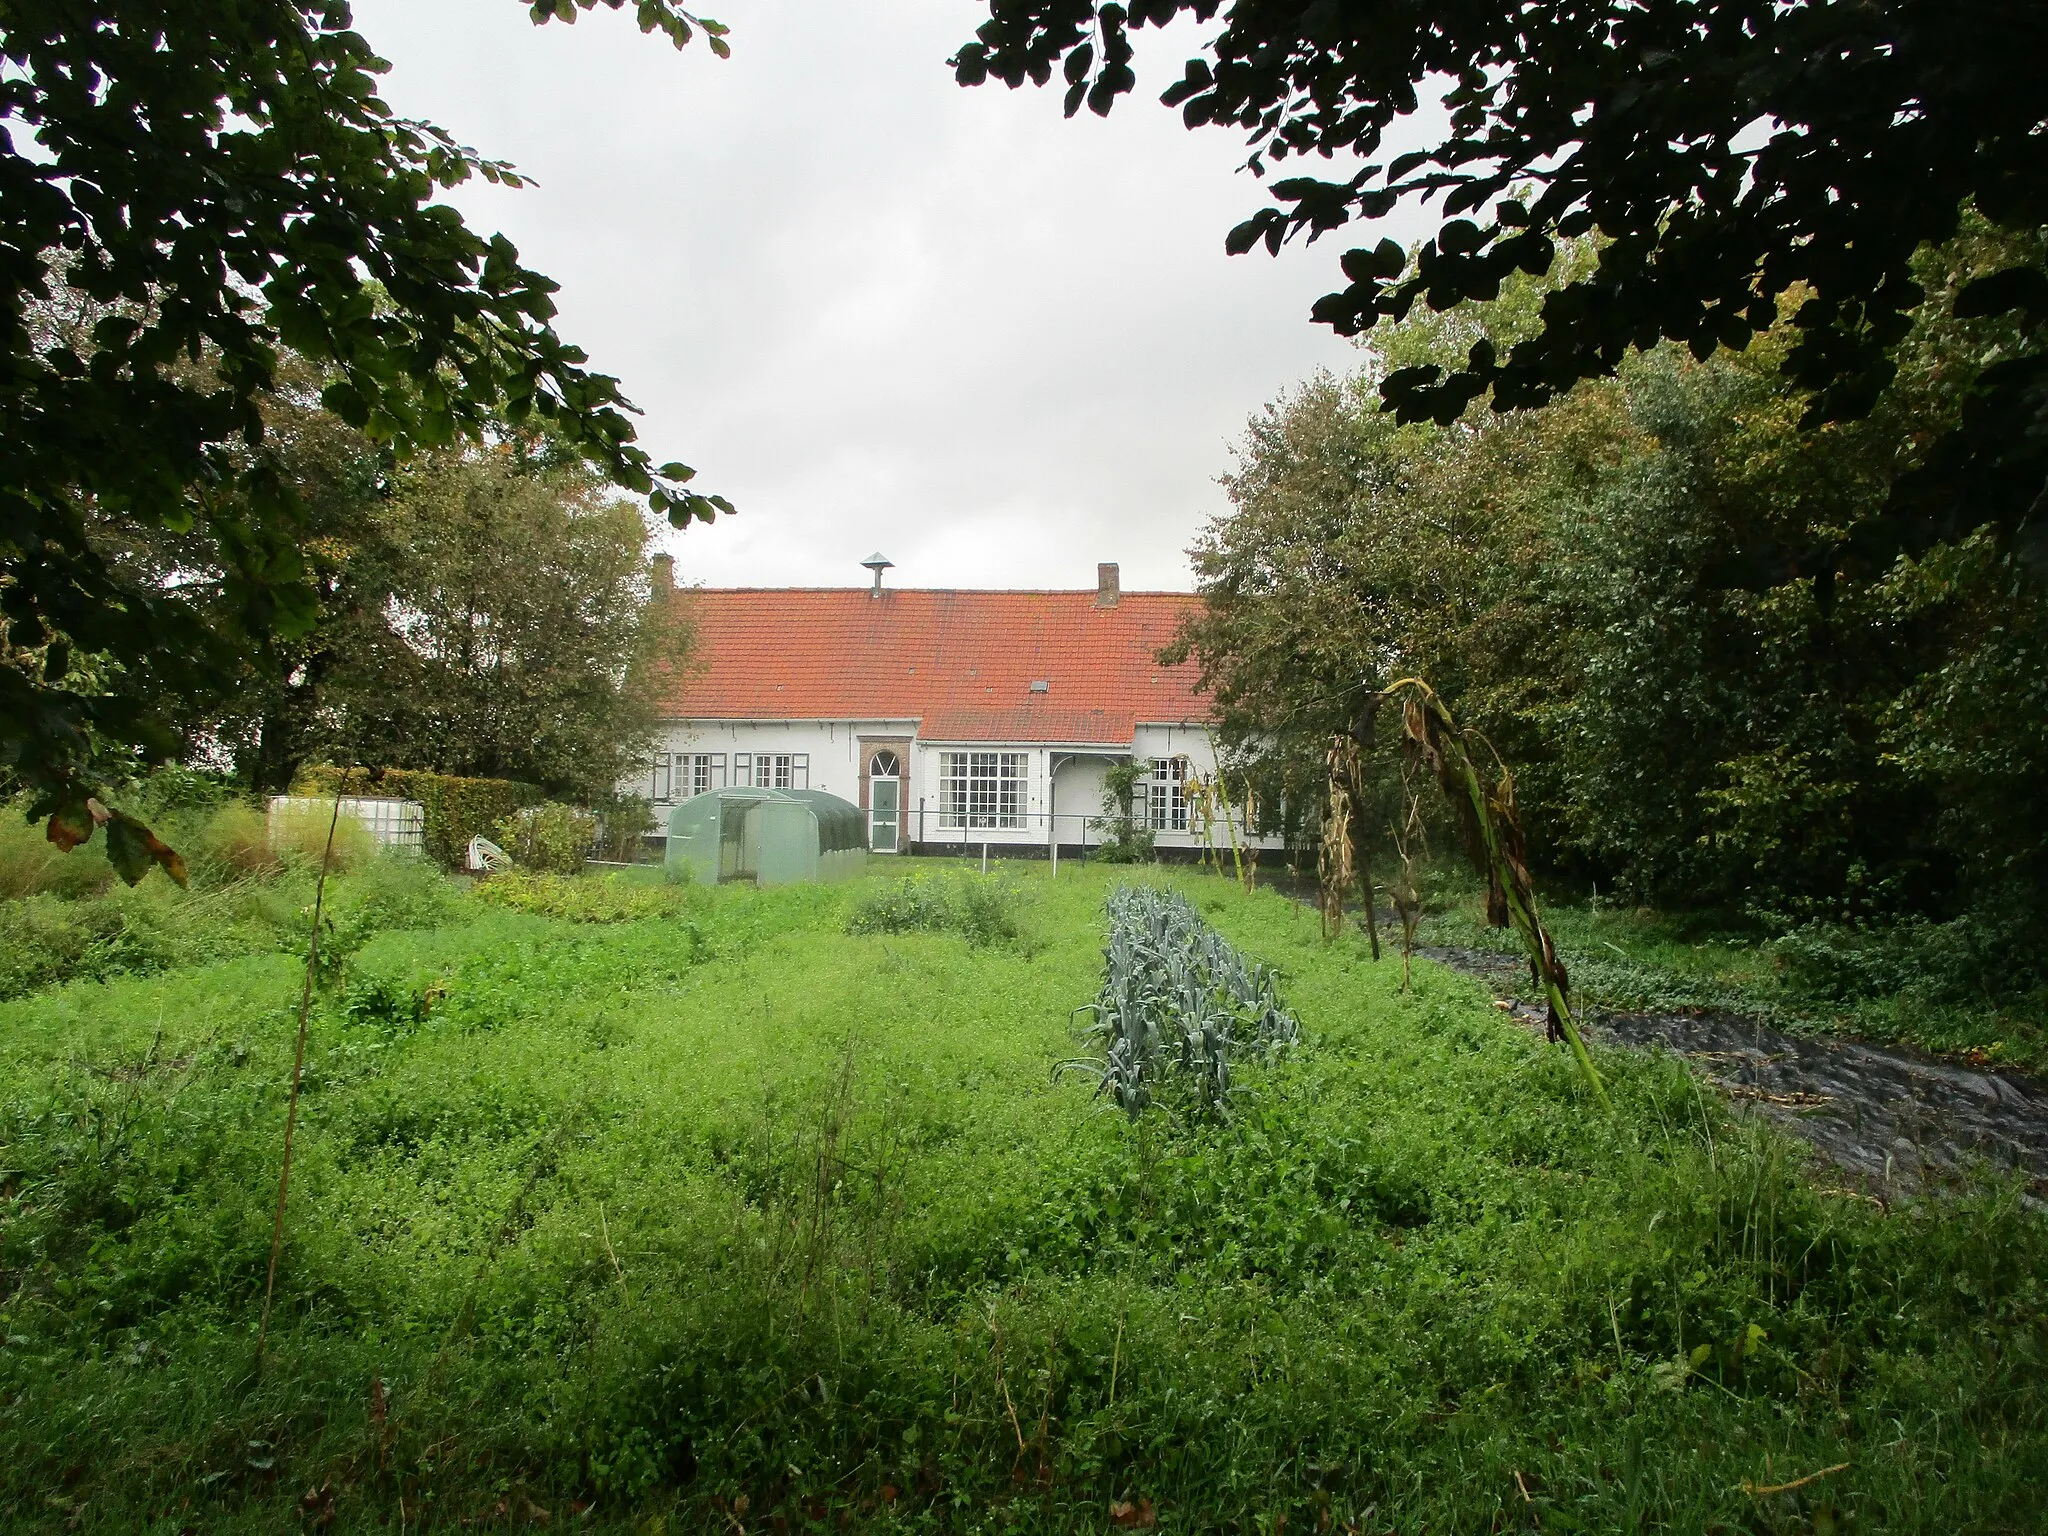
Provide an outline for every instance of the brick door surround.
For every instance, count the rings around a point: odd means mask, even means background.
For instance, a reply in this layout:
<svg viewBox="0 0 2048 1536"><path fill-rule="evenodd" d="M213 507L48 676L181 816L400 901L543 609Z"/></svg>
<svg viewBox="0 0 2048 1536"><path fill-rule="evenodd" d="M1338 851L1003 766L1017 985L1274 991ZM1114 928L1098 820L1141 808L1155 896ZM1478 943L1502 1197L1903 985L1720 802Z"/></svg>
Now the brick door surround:
<svg viewBox="0 0 2048 1536"><path fill-rule="evenodd" d="M885 749L895 751L899 764L899 783L902 791L899 797L899 813L908 821L908 791L910 779L911 749L914 737L856 737L859 756L859 807L865 814L870 808L869 782L871 761L877 751Z"/></svg>

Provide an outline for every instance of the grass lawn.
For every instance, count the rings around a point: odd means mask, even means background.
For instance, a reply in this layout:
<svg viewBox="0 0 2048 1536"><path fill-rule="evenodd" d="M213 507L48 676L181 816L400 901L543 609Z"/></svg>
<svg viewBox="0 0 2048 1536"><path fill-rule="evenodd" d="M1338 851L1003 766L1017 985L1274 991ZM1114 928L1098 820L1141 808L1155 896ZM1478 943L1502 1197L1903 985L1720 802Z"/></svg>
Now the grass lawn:
<svg viewBox="0 0 2048 1536"><path fill-rule="evenodd" d="M2038 1531L2048 1474L2048 1231L2007 1186L1888 1213L1828 1185L1792 1144L1729 1115L1668 1060L1603 1057L1616 1111L1594 1112L1564 1057L1504 1022L1475 983L1421 963L1410 995L1354 934L1327 948L1300 905L1197 874L1168 875L1233 943L1282 969L1308 1045L1276 1068L1247 1067L1226 1123L1155 1108L1133 1125L1054 1067L1077 1052L1072 1011L1096 991L1109 870L1011 871L1018 935L849 934L854 909L893 881L766 892L538 881L434 909L436 925L370 937L315 1008L287 1229L266 1353L256 1355L299 980L290 955L262 954L43 991L0 1005L0 1513L13 1531L457 1530L467 1523L675 1532L876 1531Z"/></svg>

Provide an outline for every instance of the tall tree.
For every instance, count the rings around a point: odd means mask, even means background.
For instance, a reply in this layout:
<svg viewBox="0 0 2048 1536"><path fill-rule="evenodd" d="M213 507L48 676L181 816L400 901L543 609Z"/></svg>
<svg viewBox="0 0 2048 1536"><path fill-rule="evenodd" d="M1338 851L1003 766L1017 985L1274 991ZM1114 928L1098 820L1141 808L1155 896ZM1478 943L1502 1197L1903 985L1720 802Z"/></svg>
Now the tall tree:
<svg viewBox="0 0 2048 1536"><path fill-rule="evenodd" d="M164 693L137 701L180 738L179 757L232 755L239 777L258 791L283 791L307 756L338 750L327 687L333 672L383 627L389 572L399 565L377 512L388 492L393 454L321 406L323 376L304 359L288 353L280 358L272 388L256 399L264 424L263 450L297 505L302 569L315 601L311 624L249 635L241 649L224 658L235 680L229 688L191 687L174 678ZM86 530L100 556L135 585L159 591L175 588L187 607L213 626L232 628L235 619L225 579L229 564L207 522L176 529L152 527L93 509ZM124 685L137 695L147 680L130 676Z"/></svg>
<svg viewBox="0 0 2048 1536"><path fill-rule="evenodd" d="M1581 380L1614 374L1626 353L1669 339L1703 359L1776 326L1784 299L1797 302L1782 368L1805 391L1808 424L1865 416L1891 381L1923 289L1911 269L1916 251L1955 235L1966 208L2015 233L2048 225L2048 9L2034 0L1350 0L989 0L990 19L952 61L962 84L1067 81L1066 110L1105 113L1136 84L1131 33L1182 17L1223 23L1162 98L1194 126L1242 131L1255 175L1300 159L1340 157L1349 175L1276 178L1271 202L1229 234L1231 251L1317 236L1433 198L1446 220L1411 258L1390 240L1343 253L1344 287L1316 303L1315 318L1350 336L1411 311L1493 298L1514 272L1548 273L1561 243L1593 230L1603 237L1596 266L1550 293L1535 332L1505 347L1480 337L1463 356L1390 371L1379 388L1403 421L1452 422L1481 395L1503 410L1542 404ZM1956 316L2010 315L2020 344L1978 375L1964 410L1856 537L1774 552L1780 576L1872 570L1985 524L2048 565L2048 270L2036 251L1951 295ZM1426 148L1387 156L1389 130L1422 107L1433 81L1447 82L1445 130Z"/></svg>
<svg viewBox="0 0 2048 1536"><path fill-rule="evenodd" d="M2011 338L2011 323L1924 311L1899 354L1900 378L1866 419L1809 431L1777 365L1799 339L1788 325L1739 356L1698 361L1670 346L1624 361L1618 379L1590 385L1544 407L1499 416L1471 409L1450 425L1396 423L1372 397L1385 370L1469 347L1495 320L1508 341L1541 309L1525 278L1495 301L1441 314L1421 310L1374 333L1372 365L1355 381L1314 380L1253 421L1227 489L1234 503L1194 550L1207 605L1183 638L1219 702L1226 739L1238 750L1307 760L1353 718L1359 698L1407 671L1438 679L1461 720L1481 727L1521 776L1520 796L1539 857L1661 904L1742 907L1781 919L1958 915L2003 935L2010 958L2039 954L2048 924L2048 739L2037 704L2048 681L2048 597L1988 532L1941 544L1866 581L1767 580L1742 551L1853 540L1964 404L1976 366ZM1977 229L1916 265L1929 292L1951 293L2027 248Z"/></svg>
<svg viewBox="0 0 2048 1536"><path fill-rule="evenodd" d="M316 574L305 555L309 513L267 438L262 404L288 348L319 370L326 407L397 456L479 435L493 417L545 424L604 475L682 525L730 507L685 488L687 465L655 465L638 446L620 388L552 329L554 283L525 267L503 236L480 237L435 196L474 175L517 186L519 177L426 124L398 118L375 92L384 64L354 30L345 0L44 0L0 6L0 576L0 772L35 793L54 840L67 845L92 834L88 797L109 769L170 754L178 735L156 703L182 692L223 696L269 637L303 635L317 619ZM148 564L113 560L92 527L113 520L138 540L198 530L220 561L199 583L148 580ZM634 0L639 25L682 45L700 30L723 55L722 29L666 0ZM131 877L167 852L117 817L118 861ZM538 22L625 0L539 0L528 8ZM92 307L85 334L53 336L47 313Z"/></svg>
<svg viewBox="0 0 2048 1536"><path fill-rule="evenodd" d="M390 561L375 584L387 594L377 627L351 625L325 694L364 762L537 782L558 793L587 799L608 792L651 747L657 711L656 676L684 665L690 644L683 606L649 589L651 540L641 513L568 455L528 457L515 442L431 453L403 471L375 520L379 536L369 561Z"/></svg>

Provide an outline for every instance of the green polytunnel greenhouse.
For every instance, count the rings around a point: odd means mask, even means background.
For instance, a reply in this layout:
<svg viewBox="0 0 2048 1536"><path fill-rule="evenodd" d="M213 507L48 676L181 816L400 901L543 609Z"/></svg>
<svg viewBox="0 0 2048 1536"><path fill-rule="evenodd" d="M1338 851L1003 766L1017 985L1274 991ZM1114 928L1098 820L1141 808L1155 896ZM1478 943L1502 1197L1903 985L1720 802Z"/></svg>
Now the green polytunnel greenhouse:
<svg viewBox="0 0 2048 1536"><path fill-rule="evenodd" d="M865 818L857 806L824 791L739 788L702 792L675 806L669 816L665 865L671 876L704 883L748 881L764 886L851 878L864 872L867 855Z"/></svg>

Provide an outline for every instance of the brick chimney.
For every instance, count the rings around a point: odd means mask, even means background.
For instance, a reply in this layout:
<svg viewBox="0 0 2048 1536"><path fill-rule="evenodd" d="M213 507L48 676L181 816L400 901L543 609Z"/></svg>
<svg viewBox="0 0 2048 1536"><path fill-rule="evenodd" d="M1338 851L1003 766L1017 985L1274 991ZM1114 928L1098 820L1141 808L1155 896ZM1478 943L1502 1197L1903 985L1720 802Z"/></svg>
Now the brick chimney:
<svg viewBox="0 0 2048 1536"><path fill-rule="evenodd" d="M675 564L673 555L664 552L653 555L651 564L652 588L655 596L659 597L673 592L675 584L674 576Z"/></svg>
<svg viewBox="0 0 2048 1536"><path fill-rule="evenodd" d="M1117 606L1120 598L1119 564L1112 562L1098 563L1098 587L1094 606L1101 608L1112 608Z"/></svg>

